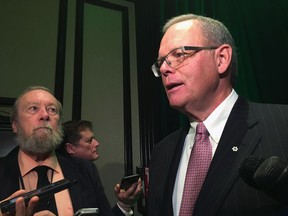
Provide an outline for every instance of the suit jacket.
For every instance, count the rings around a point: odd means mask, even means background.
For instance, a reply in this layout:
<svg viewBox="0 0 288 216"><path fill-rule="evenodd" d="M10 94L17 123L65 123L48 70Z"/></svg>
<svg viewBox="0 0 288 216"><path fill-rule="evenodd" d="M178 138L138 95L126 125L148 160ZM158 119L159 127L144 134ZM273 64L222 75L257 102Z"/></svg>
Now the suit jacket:
<svg viewBox="0 0 288 216"><path fill-rule="evenodd" d="M104 216L118 215L116 216L124 215L119 208L115 205L112 212L112 210L104 192L103 186L101 181L97 170L95 165L91 161L87 161L82 159L56 153L58 160L65 178L71 181L76 179L77 181L69 190L74 211L75 213L78 209L83 208L95 207L99 208L100 214ZM20 171L17 158L19 149L19 147L15 147L7 156L0 159L0 201L6 198L19 189L19 183Z"/></svg>
<svg viewBox="0 0 288 216"><path fill-rule="evenodd" d="M272 156L278 156L284 160L288 160L288 106L282 105L278 105L260 104L247 101L239 97L231 112L226 124L205 180L197 200L194 211L193 216L261 216L288 215L287 207L283 206L273 198L262 191L255 189L244 182L239 175L239 167L244 158L253 154L262 156L265 158ZM149 179L148 216L168 216L173 215L172 206L172 197L175 180L185 138L191 125L187 125L186 127L175 132L166 137L159 143L153 149L149 166Z"/></svg>

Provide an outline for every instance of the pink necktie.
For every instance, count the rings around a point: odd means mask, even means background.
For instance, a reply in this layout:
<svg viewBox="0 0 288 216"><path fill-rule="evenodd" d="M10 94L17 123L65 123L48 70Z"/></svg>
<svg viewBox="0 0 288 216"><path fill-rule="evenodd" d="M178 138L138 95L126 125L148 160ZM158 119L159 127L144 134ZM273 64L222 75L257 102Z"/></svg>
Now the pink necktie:
<svg viewBox="0 0 288 216"><path fill-rule="evenodd" d="M196 131L195 142L191 152L186 174L184 189L182 199L179 216L191 216L194 210L194 206L209 168L212 157L212 146L209 140L209 133L206 128L204 124L201 122L197 124Z"/></svg>

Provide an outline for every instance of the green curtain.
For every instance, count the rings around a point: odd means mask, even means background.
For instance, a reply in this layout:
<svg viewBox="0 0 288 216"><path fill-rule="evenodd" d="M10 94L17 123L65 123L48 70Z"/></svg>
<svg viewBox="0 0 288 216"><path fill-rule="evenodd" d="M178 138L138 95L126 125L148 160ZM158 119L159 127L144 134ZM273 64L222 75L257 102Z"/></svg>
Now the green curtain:
<svg viewBox="0 0 288 216"><path fill-rule="evenodd" d="M185 13L192 13L209 16L218 20L224 23L230 31L235 40L239 62L238 80L235 89L241 95L253 101L259 102L272 103L288 104L288 57L287 53L288 49L288 0L252 0L193 0L183 0L173 1L161 0L161 26L168 18ZM163 137L183 124L186 118L181 114L174 113L167 105L164 91L161 97L164 97L160 112L161 114L159 130Z"/></svg>
<svg viewBox="0 0 288 216"><path fill-rule="evenodd" d="M137 50L139 105L140 133L143 158L143 164L147 164L149 160L152 147L170 133L183 125L183 123L188 119L177 111L170 108L160 79L153 76L150 67L157 57L159 45L161 38L161 28L167 19L180 14L191 13L206 15L219 20L225 24L234 38L236 43L239 62L239 71L238 80L235 90L241 95L253 101L259 102L272 103L288 104L288 53L288 0L178 0L144 0L140 1L135 1L136 7Z"/></svg>

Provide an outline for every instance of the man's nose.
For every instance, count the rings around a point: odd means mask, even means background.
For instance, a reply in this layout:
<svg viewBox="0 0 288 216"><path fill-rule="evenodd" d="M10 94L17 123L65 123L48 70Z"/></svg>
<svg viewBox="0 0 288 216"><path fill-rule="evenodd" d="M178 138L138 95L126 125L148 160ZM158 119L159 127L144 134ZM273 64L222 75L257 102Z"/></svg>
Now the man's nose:
<svg viewBox="0 0 288 216"><path fill-rule="evenodd" d="M100 143L94 138L93 137L93 142L92 140L94 147L95 145L95 147L100 145Z"/></svg>
<svg viewBox="0 0 288 216"><path fill-rule="evenodd" d="M41 117L40 115L40 120L44 120L47 121L51 118L50 117L47 110L45 109L41 109L40 113Z"/></svg>
<svg viewBox="0 0 288 216"><path fill-rule="evenodd" d="M166 61L164 61L161 66L159 70L160 70L160 71L163 76L167 76L169 73L173 73L170 71L173 70Z"/></svg>

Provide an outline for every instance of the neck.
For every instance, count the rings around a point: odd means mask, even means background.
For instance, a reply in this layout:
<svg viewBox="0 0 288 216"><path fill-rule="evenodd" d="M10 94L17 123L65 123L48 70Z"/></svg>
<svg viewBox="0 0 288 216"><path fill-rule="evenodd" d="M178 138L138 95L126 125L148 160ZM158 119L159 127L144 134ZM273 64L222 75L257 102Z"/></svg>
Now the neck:
<svg viewBox="0 0 288 216"><path fill-rule="evenodd" d="M43 153L38 153L26 151L21 150L23 151L23 152L31 158L38 163L40 163L47 159L51 154L53 152Z"/></svg>

